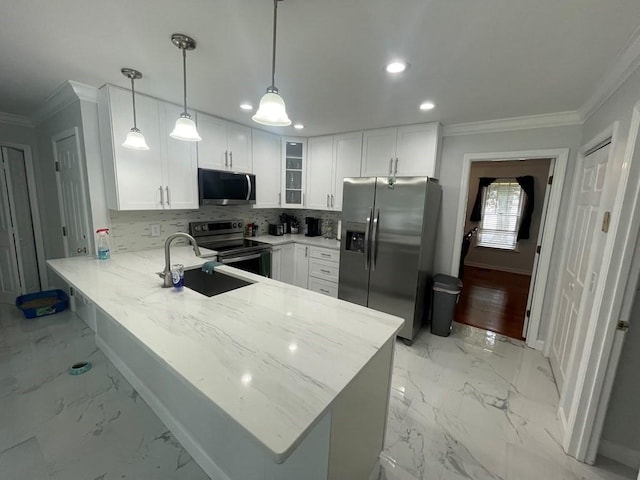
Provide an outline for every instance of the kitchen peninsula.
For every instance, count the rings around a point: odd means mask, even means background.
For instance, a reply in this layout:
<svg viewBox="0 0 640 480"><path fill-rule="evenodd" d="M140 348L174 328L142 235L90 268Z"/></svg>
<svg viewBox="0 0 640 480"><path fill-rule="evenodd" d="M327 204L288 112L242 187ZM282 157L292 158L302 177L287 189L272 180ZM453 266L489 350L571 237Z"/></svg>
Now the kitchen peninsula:
<svg viewBox="0 0 640 480"><path fill-rule="evenodd" d="M213 480L345 480L367 480L376 470L378 455L382 449L387 413L395 336L404 320L229 267L217 267L215 274L236 276L252 284L210 298L184 287L182 291L162 287L157 272L163 267L163 250L115 254L108 262L85 257L50 260L49 267L84 298L89 308L81 308L83 318L95 331L96 343ZM199 268L206 259L196 257L187 246L173 248L173 263L183 263L186 268Z"/></svg>

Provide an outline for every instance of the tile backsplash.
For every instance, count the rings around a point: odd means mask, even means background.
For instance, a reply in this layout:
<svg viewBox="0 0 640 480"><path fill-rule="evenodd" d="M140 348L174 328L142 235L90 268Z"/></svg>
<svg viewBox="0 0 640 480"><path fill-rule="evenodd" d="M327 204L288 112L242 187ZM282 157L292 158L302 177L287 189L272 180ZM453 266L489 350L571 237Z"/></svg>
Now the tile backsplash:
<svg viewBox="0 0 640 480"><path fill-rule="evenodd" d="M323 231L327 222L331 222L335 227L341 216L341 212L309 210L255 209L247 205L238 206L204 206L197 210L135 211L110 211L111 235L111 247L113 252L124 252L163 247L166 237L175 232L188 232L188 222L199 221L234 219L241 219L246 223L256 223L258 227L258 235L267 233L269 223L277 223L282 212L296 217L304 226L304 216L320 217L323 221ZM158 224L160 228L160 236L151 237L151 224Z"/></svg>

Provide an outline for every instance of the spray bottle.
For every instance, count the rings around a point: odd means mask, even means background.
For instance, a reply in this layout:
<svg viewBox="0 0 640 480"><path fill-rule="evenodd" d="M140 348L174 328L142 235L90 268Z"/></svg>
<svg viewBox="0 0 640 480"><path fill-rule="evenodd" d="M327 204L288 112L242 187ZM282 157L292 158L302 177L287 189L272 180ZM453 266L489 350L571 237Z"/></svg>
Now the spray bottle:
<svg viewBox="0 0 640 480"><path fill-rule="evenodd" d="M108 238L109 232L109 228L103 228L95 231L98 236L97 247L98 255L98 259L102 260L106 260L110 258L110 251Z"/></svg>

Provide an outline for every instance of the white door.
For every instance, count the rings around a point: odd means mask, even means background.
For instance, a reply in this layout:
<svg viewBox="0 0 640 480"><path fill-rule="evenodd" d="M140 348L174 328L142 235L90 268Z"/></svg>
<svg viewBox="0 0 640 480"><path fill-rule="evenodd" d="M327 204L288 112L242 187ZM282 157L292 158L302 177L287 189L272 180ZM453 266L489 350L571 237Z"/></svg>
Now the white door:
<svg viewBox="0 0 640 480"><path fill-rule="evenodd" d="M0 168L0 303L13 303L16 297L21 294L21 288L19 280L18 260L16 252L15 235L9 200L8 187L5 165L5 149L2 149L2 168Z"/></svg>
<svg viewBox="0 0 640 480"><path fill-rule="evenodd" d="M396 156L398 160L397 169L396 173L394 163L394 172L399 176L424 176L435 177L436 158L437 152L438 132L436 124L428 124L424 125L411 125L398 128L397 141L397 152Z"/></svg>
<svg viewBox="0 0 640 480"><path fill-rule="evenodd" d="M163 195L164 209L197 209L199 205L197 177L197 156L195 143L174 139L167 134L163 136L164 150L163 180L162 185L164 189ZM166 129L172 128L176 118L181 114L182 108L165 103L164 108L163 124L166 125Z"/></svg>
<svg viewBox="0 0 640 480"><path fill-rule="evenodd" d="M307 184L306 207L312 209L329 210L333 185L333 177L332 173L333 159L333 136L322 136L308 139L307 148Z"/></svg>
<svg viewBox="0 0 640 480"><path fill-rule="evenodd" d="M301 244L295 244L295 258L294 263L295 267L293 284L299 287L308 288L309 252L309 247Z"/></svg>
<svg viewBox="0 0 640 480"><path fill-rule="evenodd" d="M255 208L279 208L281 200L281 171L282 165L281 140L278 136L254 129L252 132L252 143L253 171L256 177L256 201Z"/></svg>
<svg viewBox="0 0 640 480"><path fill-rule="evenodd" d="M396 157L397 128L388 128L384 129L365 131L363 135L362 168L362 177L377 176L388 176L392 174L392 167Z"/></svg>
<svg viewBox="0 0 640 480"><path fill-rule="evenodd" d="M362 157L362 140L363 136L362 132L351 133L338 135L334 136L334 175L333 196L331 199L331 209L340 211L342 210L343 188L343 184L344 178L360 176Z"/></svg>
<svg viewBox="0 0 640 480"><path fill-rule="evenodd" d="M229 169L235 172L248 173L252 173L251 138L251 129L248 127L231 123L227 123L227 140L229 152Z"/></svg>
<svg viewBox="0 0 640 480"><path fill-rule="evenodd" d="M229 168L229 163L227 143L227 122L219 118L204 114L197 113L197 127L202 140L197 143L197 147L198 167L203 168L219 170L225 170Z"/></svg>
<svg viewBox="0 0 640 480"><path fill-rule="evenodd" d="M600 237L601 218L599 214L601 203L602 191L605 184L610 146L607 145L585 157L580 168L577 172L576 195L571 219L572 223L568 236L569 246L565 259L565 263L561 268L562 279L559 291L558 307L554 310L557 315L550 354L550 360L558 386L561 391L568 372L573 345L577 344L576 337L580 332L580 314L586 316L590 310L590 306L597 279L597 272L588 273L590 257L597 258L602 255L604 244Z"/></svg>
<svg viewBox="0 0 640 480"><path fill-rule="evenodd" d="M56 163L56 176L58 188L59 204L63 229L63 238L66 257L79 256L91 254L89 239L92 234L89 227L84 170L77 129L52 137L54 156Z"/></svg>

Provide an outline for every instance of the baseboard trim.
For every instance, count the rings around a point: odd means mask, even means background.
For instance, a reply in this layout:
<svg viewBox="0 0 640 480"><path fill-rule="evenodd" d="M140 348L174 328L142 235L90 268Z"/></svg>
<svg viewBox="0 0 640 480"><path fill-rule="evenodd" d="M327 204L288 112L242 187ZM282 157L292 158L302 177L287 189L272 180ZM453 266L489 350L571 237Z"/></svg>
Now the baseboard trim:
<svg viewBox="0 0 640 480"><path fill-rule="evenodd" d="M109 360L116 368L134 388L159 418L171 431L205 473L216 480L231 480L204 451L199 443L194 440L188 433L181 423L174 417L155 395L109 346L96 334L95 340L96 344L102 351Z"/></svg>
<svg viewBox="0 0 640 480"><path fill-rule="evenodd" d="M465 266L501 271L509 273L519 274L522 275L531 276L531 272L525 271L518 269L507 267L492 265L485 264L473 262L465 262Z"/></svg>
<svg viewBox="0 0 640 480"><path fill-rule="evenodd" d="M545 341L541 340L537 340L535 343L535 349L541 352L543 352L544 351Z"/></svg>
<svg viewBox="0 0 640 480"><path fill-rule="evenodd" d="M598 450L599 454L610 459L618 462L631 468L636 470L640 469L640 451L629 448L615 443L605 439L601 439Z"/></svg>

